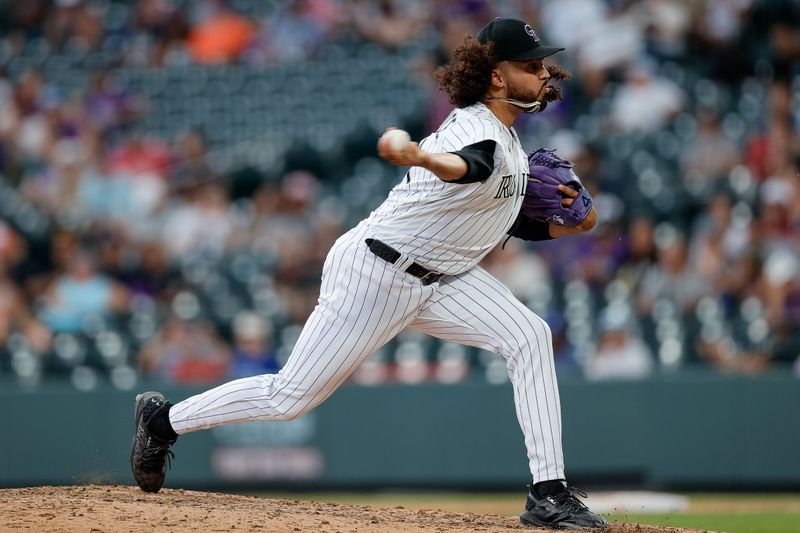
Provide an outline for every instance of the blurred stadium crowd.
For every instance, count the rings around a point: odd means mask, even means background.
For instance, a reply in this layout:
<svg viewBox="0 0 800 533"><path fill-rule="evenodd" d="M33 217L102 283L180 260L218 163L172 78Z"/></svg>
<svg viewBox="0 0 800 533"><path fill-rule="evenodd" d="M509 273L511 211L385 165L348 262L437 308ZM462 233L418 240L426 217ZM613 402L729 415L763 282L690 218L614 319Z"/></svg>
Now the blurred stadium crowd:
<svg viewBox="0 0 800 533"><path fill-rule="evenodd" d="M106 378L119 388L132 388L143 375L178 383L205 383L279 369L316 301L322 262L332 241L376 206L403 173L376 158L375 141L386 126L400 126L419 140L449 112L449 104L432 83L431 73L464 38L496 15L529 20L546 42L568 48L554 58L575 74L565 87L566 99L543 114L523 117L516 126L526 148L553 147L572 161L594 195L601 220L593 233L534 245L512 240L485 259L485 266L552 325L559 372L594 379L643 377L655 373L708 367L724 372L800 371L800 3L792 0L380 0L32 0L0 2L0 374L29 384L60 375L87 390ZM502 360L492 355L408 333L386 346L352 376L363 383L440 381L453 383L476 375L497 383L507 378Z"/></svg>

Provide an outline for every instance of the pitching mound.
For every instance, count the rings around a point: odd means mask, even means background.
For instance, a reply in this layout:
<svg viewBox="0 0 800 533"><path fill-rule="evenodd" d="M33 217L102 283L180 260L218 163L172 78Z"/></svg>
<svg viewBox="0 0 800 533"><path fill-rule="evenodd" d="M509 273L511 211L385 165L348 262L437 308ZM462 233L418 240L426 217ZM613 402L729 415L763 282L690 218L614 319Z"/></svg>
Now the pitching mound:
<svg viewBox="0 0 800 533"><path fill-rule="evenodd" d="M129 486L76 486L72 487L41 487L0 490L0 531L95 532L122 532L161 531L177 532L246 531L289 532L299 531L344 532L440 532L465 531L498 532L521 531L516 518L506 516L376 507L290 500L282 500L171 489L165 489L157 494L148 494ZM613 523L610 532L639 533L683 532L692 530L618 523Z"/></svg>

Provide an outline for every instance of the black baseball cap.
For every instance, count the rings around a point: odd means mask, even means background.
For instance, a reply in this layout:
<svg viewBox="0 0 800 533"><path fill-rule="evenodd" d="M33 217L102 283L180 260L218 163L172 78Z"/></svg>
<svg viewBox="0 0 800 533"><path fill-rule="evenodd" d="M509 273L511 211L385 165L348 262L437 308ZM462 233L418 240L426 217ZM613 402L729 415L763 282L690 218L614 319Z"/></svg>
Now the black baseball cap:
<svg viewBox="0 0 800 533"><path fill-rule="evenodd" d="M510 60L515 61L527 61L535 59L541 59L563 50L564 48L545 46L541 45L537 34L531 27L523 21L515 19L498 17L482 28L478 34L479 43L493 42L495 53L500 61Z"/></svg>

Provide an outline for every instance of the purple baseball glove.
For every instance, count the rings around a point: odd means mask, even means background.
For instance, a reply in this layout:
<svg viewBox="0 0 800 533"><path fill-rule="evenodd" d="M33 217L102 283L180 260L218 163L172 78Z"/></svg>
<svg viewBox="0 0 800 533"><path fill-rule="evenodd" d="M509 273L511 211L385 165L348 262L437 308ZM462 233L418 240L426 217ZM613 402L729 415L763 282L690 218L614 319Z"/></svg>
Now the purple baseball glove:
<svg viewBox="0 0 800 533"><path fill-rule="evenodd" d="M521 210L524 215L530 218L569 227L579 226L584 220L592 208L592 198L572 169L574 165L568 161L562 159L555 154L555 150L548 150L540 148L528 156L530 173ZM579 192L570 207L564 207L561 202L565 197L558 188L561 183L568 186Z"/></svg>

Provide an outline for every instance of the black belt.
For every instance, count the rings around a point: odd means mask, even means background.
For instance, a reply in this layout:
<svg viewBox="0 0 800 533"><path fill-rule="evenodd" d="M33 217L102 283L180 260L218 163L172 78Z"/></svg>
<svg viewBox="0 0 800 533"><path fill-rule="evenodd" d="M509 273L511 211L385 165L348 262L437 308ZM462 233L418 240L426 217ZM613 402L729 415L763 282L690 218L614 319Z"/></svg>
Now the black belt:
<svg viewBox="0 0 800 533"><path fill-rule="evenodd" d="M372 253L378 257L392 264L396 263L401 256L400 252L385 243L381 241L369 238L364 241ZM438 281L445 275L430 270L415 262L405 269L406 272L420 279L423 285L428 285Z"/></svg>

